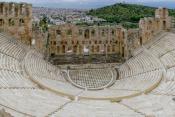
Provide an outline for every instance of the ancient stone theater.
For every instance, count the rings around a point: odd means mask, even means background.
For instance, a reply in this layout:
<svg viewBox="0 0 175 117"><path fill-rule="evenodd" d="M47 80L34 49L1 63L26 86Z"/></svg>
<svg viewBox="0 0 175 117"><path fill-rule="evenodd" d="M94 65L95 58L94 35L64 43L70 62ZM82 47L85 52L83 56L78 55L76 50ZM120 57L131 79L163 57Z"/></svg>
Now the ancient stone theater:
<svg viewBox="0 0 175 117"><path fill-rule="evenodd" d="M139 29L126 29L121 26L79 26L71 24L66 24L58 26L50 26L47 33L43 34L35 30L32 26L32 5L25 3L11 3L1 2L0 5L0 117L175 117L175 40L175 22L174 18L169 16L168 9L164 8L157 9L155 13L155 17L151 17L140 19L139 25ZM102 61L103 57L107 61ZM63 61L61 65L61 63L61 56ZM88 58L93 58L92 60Z"/></svg>

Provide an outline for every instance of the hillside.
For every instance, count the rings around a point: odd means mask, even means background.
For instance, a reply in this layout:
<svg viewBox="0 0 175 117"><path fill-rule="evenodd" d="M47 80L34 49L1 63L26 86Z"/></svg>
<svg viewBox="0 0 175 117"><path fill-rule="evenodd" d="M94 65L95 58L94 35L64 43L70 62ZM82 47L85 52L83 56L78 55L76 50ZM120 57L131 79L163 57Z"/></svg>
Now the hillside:
<svg viewBox="0 0 175 117"><path fill-rule="evenodd" d="M139 5L133 4L127 4L120 3L116 4L113 5L109 6L108 6L101 8L96 9L92 9L86 14L88 15L97 16L97 17L105 19L107 22L114 23L121 23L124 27L129 28L136 28L138 27L138 23L140 19L141 18L146 17L150 17L154 16L155 9L156 9L155 7L151 7ZM175 16L175 10L170 10L170 15L171 15Z"/></svg>

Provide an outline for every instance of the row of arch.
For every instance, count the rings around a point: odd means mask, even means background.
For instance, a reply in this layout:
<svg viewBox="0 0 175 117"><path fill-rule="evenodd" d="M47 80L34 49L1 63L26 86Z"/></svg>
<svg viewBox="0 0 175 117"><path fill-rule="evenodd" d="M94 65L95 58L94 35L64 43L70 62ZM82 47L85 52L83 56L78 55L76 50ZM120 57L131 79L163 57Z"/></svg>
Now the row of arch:
<svg viewBox="0 0 175 117"><path fill-rule="evenodd" d="M160 27L160 20L156 19L158 20L151 19L153 20L149 19L151 20L147 19L149 20L142 20L140 24L140 27L145 30L159 29Z"/></svg>
<svg viewBox="0 0 175 117"><path fill-rule="evenodd" d="M0 26L6 26L4 25L11 26L15 26L16 24L19 26L24 26L25 21L23 20L25 19L19 19L18 21L14 19L11 18L7 20L7 21L6 23L4 19L0 19ZM17 23L18 23L19 24L17 24Z"/></svg>
<svg viewBox="0 0 175 117"><path fill-rule="evenodd" d="M115 36L116 32L116 30L114 29L111 30L107 29L102 29L97 31L94 29L86 29L82 30L84 29L79 29L78 31L78 35L81 36L82 36L86 39L88 39L92 36L95 36L97 33L98 31L98 35L99 34L103 36L106 36L110 34L110 35ZM67 36L73 35L73 33L72 29L68 29L67 31L66 29L66 35L69 35ZM60 36L60 34L61 36L63 32L60 30L56 30L56 34Z"/></svg>
<svg viewBox="0 0 175 117"><path fill-rule="evenodd" d="M90 45L99 44L117 44L115 45L119 44L118 40L91 40L87 41L83 40L82 41L74 40L67 42L69 41L64 40L59 42L54 41L50 41L51 46L52 45L57 45L55 44L60 45L73 45L84 44L82 45L86 44Z"/></svg>
<svg viewBox="0 0 175 117"><path fill-rule="evenodd" d="M98 45L94 45L87 47L86 46L86 51L83 49L85 49L84 46L80 45L69 46L61 45L59 46L57 46L56 53L59 54L67 54L65 53L69 54L69 53L73 54L77 54L90 53L94 54L94 53L98 54L96 53L100 54L111 53L116 53L117 51L116 45L108 45L102 46Z"/></svg>
<svg viewBox="0 0 175 117"><path fill-rule="evenodd" d="M31 12L31 9L28 4L22 4L8 3L0 3L0 14L3 15L7 15L5 16L12 15L18 17L20 15L30 16Z"/></svg>

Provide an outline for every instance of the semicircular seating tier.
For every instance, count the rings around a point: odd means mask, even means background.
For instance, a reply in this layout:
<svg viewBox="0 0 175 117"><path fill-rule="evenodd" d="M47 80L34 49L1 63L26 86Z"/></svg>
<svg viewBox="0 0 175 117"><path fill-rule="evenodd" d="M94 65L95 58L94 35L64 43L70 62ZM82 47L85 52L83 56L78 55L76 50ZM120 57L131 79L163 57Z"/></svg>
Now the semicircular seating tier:
<svg viewBox="0 0 175 117"><path fill-rule="evenodd" d="M148 92L152 90L158 85L162 78L162 69L159 61L150 55L146 53L139 54L139 55L134 57L124 64L123 64L119 70L120 79L118 80L115 79L115 83L110 87L107 87L101 90L84 90L76 87L68 80L67 79L73 78L75 82L79 81L82 83L78 74L74 75L72 71L63 75L67 77L62 76L58 70L43 60L41 55L35 51L30 51L26 57L25 62L25 66L26 70L31 77L34 82L45 88L57 93L61 95L67 96L74 99L76 98L85 99L93 99L114 100L121 100L121 99L135 96L145 92ZM76 70L76 72L78 72L83 76L91 75L87 73L87 69L83 70ZM96 72L93 72L93 75L99 76L99 72L103 73L105 69L96 69ZM107 78L106 77L102 78L109 81L106 82L109 83L112 77L111 76ZM103 84L102 80L96 78L97 82ZM113 70L108 69L112 74ZM93 85L94 81L93 83L88 85ZM109 72L108 75L110 75Z"/></svg>
<svg viewBox="0 0 175 117"><path fill-rule="evenodd" d="M154 43L150 43L140 48L141 52L135 55L118 68L118 72L119 78L114 80L113 84L99 90L84 90L73 85L67 78L74 77L74 82L78 82L79 76L70 74L68 76L68 71L63 72L58 68L50 64L44 60L42 55L36 51L28 48L14 40L6 34L0 33L0 106L0 113L2 109L14 117L32 117L30 116L42 117L46 116L51 117L55 116L64 117L75 117L79 116L90 117L98 117L96 116L104 117L108 116L127 117L175 117L175 68L174 49L175 39L174 41L175 34L171 33L162 33L163 36L158 38ZM87 72L80 70L80 74L83 73L86 77ZM103 70L97 69L99 73L97 71L97 77ZM110 70L117 75L113 70L115 70L112 66ZM105 81L103 85L106 84L105 76L101 78ZM81 83L86 82L86 80L80 79ZM108 84L111 78L109 75ZM81 86L84 87L88 86L87 84ZM101 81L95 81L96 84ZM97 87L99 87L98 83Z"/></svg>

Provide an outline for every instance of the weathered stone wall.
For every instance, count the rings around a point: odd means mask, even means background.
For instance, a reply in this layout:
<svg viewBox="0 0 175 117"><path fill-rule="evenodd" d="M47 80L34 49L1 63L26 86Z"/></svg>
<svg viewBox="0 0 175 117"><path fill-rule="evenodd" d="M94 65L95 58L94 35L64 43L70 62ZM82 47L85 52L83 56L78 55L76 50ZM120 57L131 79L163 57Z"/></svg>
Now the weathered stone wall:
<svg viewBox="0 0 175 117"><path fill-rule="evenodd" d="M137 29L131 29L127 30L120 26L89 26L85 27L77 26L70 24L66 24L59 26L53 26L49 28L49 36L48 51L47 51L49 55L63 55L74 54L79 55L83 54L117 54L121 56L125 59L127 59L131 57L131 53L137 48L141 46L152 39L157 34L162 30L170 30L172 26L171 23L171 18L168 13L168 9L164 8L160 8L155 11L155 17L150 17L141 19L139 23L139 28ZM88 53L87 52L89 49Z"/></svg>
<svg viewBox="0 0 175 117"><path fill-rule="evenodd" d="M31 44L32 32L32 5L30 4L25 3L21 3L17 4L18 3L12 3L0 2L0 32L6 32L12 35L13 36L17 39L24 43L29 45Z"/></svg>
<svg viewBox="0 0 175 117"><path fill-rule="evenodd" d="M160 8L155 11L155 17L148 17L140 19L139 24L139 29L132 29L128 30L127 37L128 35L128 56L130 57L132 52L137 48L143 45L147 42L152 40L155 35L159 33L159 32L163 30L168 31L172 28L172 19L170 16L169 18L168 9L164 8Z"/></svg>
<svg viewBox="0 0 175 117"><path fill-rule="evenodd" d="M45 53L46 51L46 49L45 51L47 43L48 33L47 32L43 32L41 29L40 30L38 26L33 26L32 31L32 36L33 34L32 38L31 47L36 49L42 53Z"/></svg>
<svg viewBox="0 0 175 117"><path fill-rule="evenodd" d="M54 26L49 28L49 54L61 55L70 54L82 55L83 54L119 54L124 57L126 56L125 51L126 51L125 47L126 39L127 41L126 31L125 29L119 26L88 26L86 27L78 26L70 24L63 24L65 25L58 26Z"/></svg>
<svg viewBox="0 0 175 117"><path fill-rule="evenodd" d="M172 28L174 29L175 27L175 17L172 17L171 24L172 22L171 27Z"/></svg>

